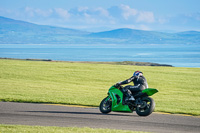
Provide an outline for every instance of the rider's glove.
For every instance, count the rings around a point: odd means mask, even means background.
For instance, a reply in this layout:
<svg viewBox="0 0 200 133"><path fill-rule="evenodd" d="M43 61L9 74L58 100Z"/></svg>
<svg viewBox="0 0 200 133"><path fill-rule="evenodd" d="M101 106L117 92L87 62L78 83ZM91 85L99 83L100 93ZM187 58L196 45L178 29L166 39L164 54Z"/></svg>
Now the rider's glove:
<svg viewBox="0 0 200 133"><path fill-rule="evenodd" d="M117 83L113 86L117 88L120 86L120 83Z"/></svg>

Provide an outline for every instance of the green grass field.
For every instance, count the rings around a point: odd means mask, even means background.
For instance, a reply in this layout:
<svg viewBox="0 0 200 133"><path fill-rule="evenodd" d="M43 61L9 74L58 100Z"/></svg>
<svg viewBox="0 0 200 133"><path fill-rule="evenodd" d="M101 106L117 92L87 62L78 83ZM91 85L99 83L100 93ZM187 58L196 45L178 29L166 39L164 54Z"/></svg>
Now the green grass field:
<svg viewBox="0 0 200 133"><path fill-rule="evenodd" d="M132 76L132 73L136 70L142 71L147 79L150 88L155 88L159 90L159 92L152 96L156 103L156 111L162 112L179 113L183 114L200 115L200 68L189 68L167 67L134 66L126 65L101 64L81 63L57 62L32 61L11 60L0 59L0 101L32 102L47 103L53 103L70 104L81 105L98 106L101 101L107 94L108 89L115 83L126 79Z"/></svg>
<svg viewBox="0 0 200 133"><path fill-rule="evenodd" d="M90 128L84 127L86 128L70 127L60 127L38 126L30 126L14 125L1 125L0 123L0 133L146 133L144 132L140 132L124 130L107 129L98 129Z"/></svg>

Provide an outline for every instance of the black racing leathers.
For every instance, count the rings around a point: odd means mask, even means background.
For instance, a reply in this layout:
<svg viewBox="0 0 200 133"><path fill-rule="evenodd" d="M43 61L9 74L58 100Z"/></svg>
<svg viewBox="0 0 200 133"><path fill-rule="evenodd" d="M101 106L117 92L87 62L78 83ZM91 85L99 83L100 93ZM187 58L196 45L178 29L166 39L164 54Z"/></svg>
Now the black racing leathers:
<svg viewBox="0 0 200 133"><path fill-rule="evenodd" d="M137 92L141 91L147 88L148 88L148 84L146 78L143 76L136 77L132 76L132 77L126 80L119 83L121 85L127 84L131 82L135 83L134 84L134 86L129 85L124 87L123 90L123 92L127 93L125 94L129 93L129 94L131 93L127 90L130 90L132 93L133 94Z"/></svg>

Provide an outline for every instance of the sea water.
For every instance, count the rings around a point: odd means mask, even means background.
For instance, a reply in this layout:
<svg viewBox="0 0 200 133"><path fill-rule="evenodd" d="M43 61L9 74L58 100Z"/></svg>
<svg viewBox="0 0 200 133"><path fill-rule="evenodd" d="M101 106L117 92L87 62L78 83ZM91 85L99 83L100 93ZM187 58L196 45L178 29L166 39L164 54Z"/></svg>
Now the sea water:
<svg viewBox="0 0 200 133"><path fill-rule="evenodd" d="M99 62L101 61L105 62L116 61L129 61L144 62L148 62L171 65L177 67L200 67L200 46L196 45L101 45L97 46L85 45L75 45L77 46L71 45L21 45L15 44L17 45L0 45L0 58L8 58L31 59L48 59L62 61L95 61Z"/></svg>

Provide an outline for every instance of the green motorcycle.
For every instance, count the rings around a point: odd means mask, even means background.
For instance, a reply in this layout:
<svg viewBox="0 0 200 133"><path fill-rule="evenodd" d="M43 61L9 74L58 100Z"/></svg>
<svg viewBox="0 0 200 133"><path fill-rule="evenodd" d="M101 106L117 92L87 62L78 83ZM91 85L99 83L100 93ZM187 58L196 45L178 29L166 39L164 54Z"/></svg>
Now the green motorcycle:
<svg viewBox="0 0 200 133"><path fill-rule="evenodd" d="M155 106L155 104L154 100L150 97L148 97L158 92L158 90L157 89L149 88L146 89L133 95L135 99L136 100L131 102L127 100L126 99L126 98L122 91L121 91L123 87L121 86L120 85L117 89L114 84L109 90L108 92L108 96L101 101L100 106L99 108L102 113L106 114L112 111L117 112L128 112L132 113L134 110L140 116L147 116L151 114L154 110Z"/></svg>

